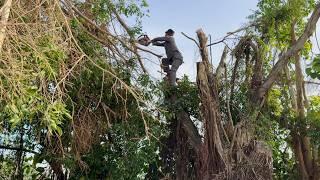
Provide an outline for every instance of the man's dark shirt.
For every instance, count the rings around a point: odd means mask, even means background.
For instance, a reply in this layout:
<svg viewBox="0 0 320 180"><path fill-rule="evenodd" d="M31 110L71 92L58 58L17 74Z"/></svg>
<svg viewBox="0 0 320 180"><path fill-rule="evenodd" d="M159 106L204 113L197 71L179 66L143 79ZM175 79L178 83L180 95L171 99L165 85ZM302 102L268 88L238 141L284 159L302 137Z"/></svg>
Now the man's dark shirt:
<svg viewBox="0 0 320 180"><path fill-rule="evenodd" d="M171 36L167 36L169 37L162 37L154 38L151 42L154 44L152 45L160 46L164 46L166 53L168 59L174 58L183 60L183 58L179 50L176 45L174 38Z"/></svg>

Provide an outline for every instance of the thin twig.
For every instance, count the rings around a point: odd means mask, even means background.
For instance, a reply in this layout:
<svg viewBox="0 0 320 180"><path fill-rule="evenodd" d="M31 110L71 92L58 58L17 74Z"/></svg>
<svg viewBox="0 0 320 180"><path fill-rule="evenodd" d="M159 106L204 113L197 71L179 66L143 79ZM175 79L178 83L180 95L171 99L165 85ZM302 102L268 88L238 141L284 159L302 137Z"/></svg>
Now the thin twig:
<svg viewBox="0 0 320 180"><path fill-rule="evenodd" d="M199 47L197 48L201 49L199 43L193 38L192 38L184 33L182 32L180 33L189 39L195 42L195 44Z"/></svg>
<svg viewBox="0 0 320 180"><path fill-rule="evenodd" d="M253 23L249 25L242 28L240 28L232 32L228 32L226 36L225 36L220 40L216 42L211 43L208 45L207 45L208 47L214 45L221 43L222 43L226 40L227 40L228 37L242 31L247 29L257 24L255 23Z"/></svg>
<svg viewBox="0 0 320 180"><path fill-rule="evenodd" d="M67 0L67 5L77 14L81 17L88 23L93 26L100 32L104 34L109 38L111 37L112 38L118 41L127 49L136 55L138 59L140 65L144 73L148 73L147 72L142 62L139 54L137 53L136 48L135 46L134 49L133 49L127 45L127 43L121 39L116 36L113 35L105 29L102 28L97 25L97 24L87 17L80 11L74 6L72 4L69 0ZM110 39L107 40L111 41ZM122 24L121 21L120 24ZM133 42L132 44L134 44Z"/></svg>

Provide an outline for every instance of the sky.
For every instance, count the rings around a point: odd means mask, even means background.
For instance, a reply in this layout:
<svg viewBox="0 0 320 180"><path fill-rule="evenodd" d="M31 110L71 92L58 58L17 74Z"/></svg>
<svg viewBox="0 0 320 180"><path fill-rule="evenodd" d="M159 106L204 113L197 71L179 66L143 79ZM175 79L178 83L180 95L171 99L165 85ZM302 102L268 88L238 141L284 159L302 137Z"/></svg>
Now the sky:
<svg viewBox="0 0 320 180"><path fill-rule="evenodd" d="M211 35L212 42L219 40L229 32L233 31L243 26L250 21L246 18L253 13L256 9L257 0L193 0L148 0L149 8L150 12L148 17L144 17L142 21L143 28L143 32L148 34L150 38L162 36L167 29L171 28L176 32L175 37L177 45L184 57L184 62L179 69L176 76L180 77L184 74L189 75L194 81L196 72L196 62L200 60L200 57L195 43L183 36L180 32L183 32L196 39L196 30L202 28L204 32ZM156 79L161 78L160 72L159 60L151 55L146 54L147 60L144 61L149 73ZM223 44L212 46L213 65L219 62L224 46ZM150 45L148 48L159 54L165 54L164 48L156 47Z"/></svg>
<svg viewBox="0 0 320 180"><path fill-rule="evenodd" d="M151 38L162 36L167 29L171 28L176 31L175 35L176 43L181 52L184 57L184 62L177 71L177 78L187 74L193 82L196 78L196 64L200 59L199 52L194 42L188 39L181 34L181 31L196 39L196 30L202 28L207 35L211 35L212 42L220 40L228 33L236 30L246 25L249 21L248 16L252 15L257 8L258 0L176 0L148 0L149 8L149 17L145 17L142 19L143 31L145 33ZM150 75L156 80L160 80L164 75L159 73L160 69L160 64L159 59L149 54L144 53L142 57L145 57L144 63ZM221 43L212 47L212 62L215 68L220 60L224 45ZM147 48L159 54L166 55L163 47L150 46ZM308 91L312 94L316 92L320 93L320 86L314 85L307 86ZM314 54L320 53L320 49L316 45L316 41L315 36L311 36L311 40L314 44L313 49ZM305 68L310 61L302 61L302 64ZM320 28L317 29L317 33L320 38ZM316 26L320 27L320 20ZM305 79L309 79L306 75L305 73Z"/></svg>

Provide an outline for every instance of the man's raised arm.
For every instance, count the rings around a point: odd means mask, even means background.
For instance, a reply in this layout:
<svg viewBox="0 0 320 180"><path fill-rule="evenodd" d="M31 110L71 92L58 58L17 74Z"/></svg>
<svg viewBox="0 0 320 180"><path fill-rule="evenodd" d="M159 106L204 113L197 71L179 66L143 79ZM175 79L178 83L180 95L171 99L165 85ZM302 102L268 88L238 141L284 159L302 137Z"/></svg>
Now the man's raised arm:
<svg viewBox="0 0 320 180"><path fill-rule="evenodd" d="M156 41L151 43L154 45L157 46L164 46L165 42L160 42Z"/></svg>
<svg viewBox="0 0 320 180"><path fill-rule="evenodd" d="M170 41L170 37L158 37L153 39L152 38L151 42L163 41L168 42Z"/></svg>

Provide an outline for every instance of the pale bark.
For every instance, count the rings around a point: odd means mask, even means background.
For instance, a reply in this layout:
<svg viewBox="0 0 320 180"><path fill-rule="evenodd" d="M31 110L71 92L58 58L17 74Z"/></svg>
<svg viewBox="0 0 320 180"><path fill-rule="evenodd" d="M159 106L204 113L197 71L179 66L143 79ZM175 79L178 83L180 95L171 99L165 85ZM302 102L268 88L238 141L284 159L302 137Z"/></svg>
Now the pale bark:
<svg viewBox="0 0 320 180"><path fill-rule="evenodd" d="M12 0L6 0L4 3L4 4L0 10L1 15L0 26L0 54L2 51L2 49L5 37L6 37L6 30L8 19L9 17L12 4Z"/></svg>
<svg viewBox="0 0 320 180"><path fill-rule="evenodd" d="M306 131L305 122L305 116L304 97L303 93L304 89L303 84L304 86L304 79L300 62L300 58L299 51L294 54L295 65L296 83L296 87L297 93L296 91L297 112L297 116L296 114L299 123L301 127L300 131L302 132L297 136L301 139L300 142L303 158L304 163L308 174L308 179L313 179L313 168L312 161L313 163L311 149L310 138L305 135ZM296 44L295 25L295 20L291 28L291 32L292 44Z"/></svg>
<svg viewBox="0 0 320 180"><path fill-rule="evenodd" d="M221 55L221 59L215 73L217 79L220 80L222 78L222 74L225 73L226 65L226 57L228 53L228 49L227 46L225 46L223 52L222 57Z"/></svg>
<svg viewBox="0 0 320 180"><path fill-rule="evenodd" d="M200 29L196 31L198 36L202 61L197 64L197 82L202 105L201 109L202 113L202 117L204 124L204 147L201 160L203 160L202 164L203 178L209 178L212 174L216 174L222 171L227 167L225 159L223 155L224 153L222 141L220 133L223 132L222 128L219 124L221 120L219 108L219 101L217 91L217 82L214 76L212 66L209 62L209 58L207 46L207 38L204 32Z"/></svg>
<svg viewBox="0 0 320 180"><path fill-rule="evenodd" d="M291 82L289 81L291 81L289 67L287 66L286 65L284 71L286 78L287 82L288 81L287 83L289 87L290 88L288 88L291 101L292 108L296 111L297 111L297 104L295 96L295 91L293 86Z"/></svg>

